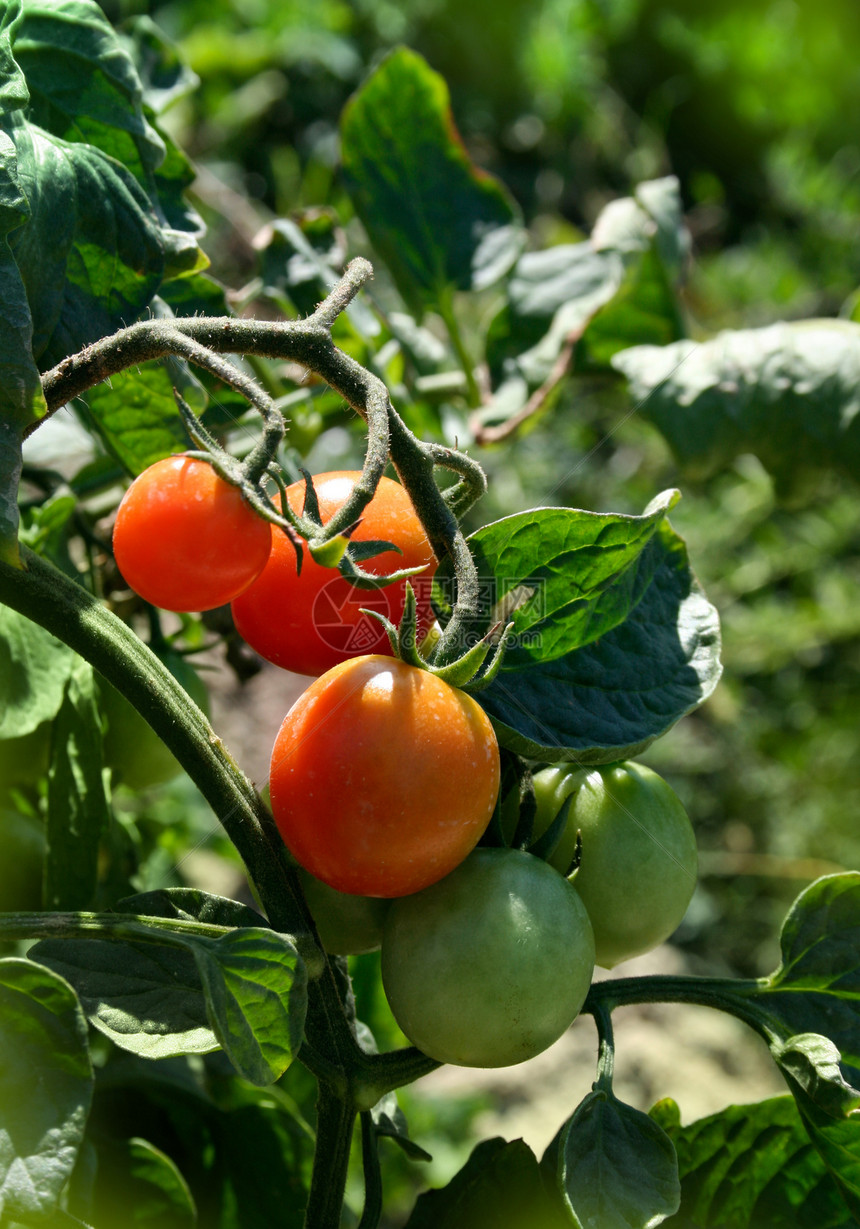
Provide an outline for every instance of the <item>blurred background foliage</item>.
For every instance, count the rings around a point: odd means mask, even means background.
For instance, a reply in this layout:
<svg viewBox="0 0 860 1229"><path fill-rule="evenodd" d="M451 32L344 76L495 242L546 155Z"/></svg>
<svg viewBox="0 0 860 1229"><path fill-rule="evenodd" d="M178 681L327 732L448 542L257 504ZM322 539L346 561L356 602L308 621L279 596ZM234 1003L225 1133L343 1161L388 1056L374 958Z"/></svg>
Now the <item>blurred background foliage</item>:
<svg viewBox="0 0 860 1229"><path fill-rule="evenodd" d="M173 41L199 82L160 117L199 171L191 196L209 228L202 242L217 277L230 287L250 286L260 273L253 239L268 222L325 206L345 228L349 253L364 250L362 233L338 173L338 122L343 105L388 48L403 43L423 54L449 85L457 124L474 161L502 179L522 209L532 249L583 238L604 206L648 177L678 175L692 248L682 292L686 329L692 338L781 320L853 314L860 280L860 144L855 123L860 99L860 8L851 0L384 0L102 0L111 21L151 18ZM714 699L652 747L645 758L674 784L696 824L702 855L702 884L677 939L701 971L759 976L774 967L779 919L802 885L823 872L860 866L858 746L860 646L860 498L848 479L825 474L802 507L780 507L762 464L746 454L704 484L692 485L679 475L662 436L631 409L612 376L598 374L562 385L551 409L510 445L474 450L490 476L490 493L473 514L473 525L531 506L552 504L639 513L658 490L679 484L685 496L671 517L723 622L725 675ZM156 793L119 796L120 833L109 878L136 891L180 881L231 855L195 810L195 793L184 778ZM297 392L293 438L313 471L359 462L362 436L332 403ZM357 964L359 1008L384 1045L392 1040L371 956ZM442 1125L424 1110L431 1152L466 1138L471 1105L456 1103ZM491 292L460 305L467 338L485 328L498 303ZM410 425L444 437L464 427L418 405ZM374 342L345 329L357 355ZM322 214L319 245L335 244Z"/></svg>

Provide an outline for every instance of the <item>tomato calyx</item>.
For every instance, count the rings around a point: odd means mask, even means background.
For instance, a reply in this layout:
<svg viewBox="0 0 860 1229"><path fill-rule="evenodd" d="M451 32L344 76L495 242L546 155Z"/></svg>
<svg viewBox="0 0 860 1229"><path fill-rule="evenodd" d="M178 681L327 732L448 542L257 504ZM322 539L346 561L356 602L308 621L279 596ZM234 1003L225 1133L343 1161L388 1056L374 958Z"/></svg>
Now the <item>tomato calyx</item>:
<svg viewBox="0 0 860 1229"><path fill-rule="evenodd" d="M492 682L500 670L506 647L514 627L513 622L503 626L500 622L490 628L486 634L454 661L440 665L434 664L432 658L423 657L418 646L417 623L417 604L413 588L407 581L405 605L399 627L394 625L387 617L376 611L368 610L362 611L377 620L386 629L393 655L408 664L433 674L448 684L469 692L482 690Z"/></svg>

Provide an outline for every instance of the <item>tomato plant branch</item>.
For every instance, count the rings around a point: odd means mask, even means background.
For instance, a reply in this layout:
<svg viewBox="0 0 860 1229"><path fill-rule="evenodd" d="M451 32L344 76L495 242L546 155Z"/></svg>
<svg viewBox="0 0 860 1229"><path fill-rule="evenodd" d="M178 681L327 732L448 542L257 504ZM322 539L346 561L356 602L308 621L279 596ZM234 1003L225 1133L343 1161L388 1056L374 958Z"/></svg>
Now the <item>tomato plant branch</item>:
<svg viewBox="0 0 860 1229"><path fill-rule="evenodd" d="M379 1162L377 1134L370 1111L363 1111L360 1116L361 1130L362 1161L365 1193L363 1212L357 1229L377 1229L383 1208L383 1193L381 1171Z"/></svg>
<svg viewBox="0 0 860 1229"><path fill-rule="evenodd" d="M177 939L218 939L233 932L235 928L189 920L145 915L83 912L19 912L0 914L0 937L5 941L21 941L53 939L77 939L86 936L115 941L172 944ZM306 965L310 979L320 975L325 963L321 952L311 934L287 935L293 943Z"/></svg>
<svg viewBox="0 0 860 1229"><path fill-rule="evenodd" d="M600 1003L595 1006L593 1013L598 1032L599 1046L596 1081L594 1087L611 1094L614 1071L614 1039L611 1012L604 1003Z"/></svg>
<svg viewBox="0 0 860 1229"><path fill-rule="evenodd" d="M146 320L95 342L69 357L43 375L43 388L50 413L122 369L176 353L192 356L186 338L211 352L248 354L294 362L319 376L367 421L369 439L362 475L348 499L315 538L321 544L350 529L372 497L389 456L411 498L437 558L451 555L457 580L457 592L453 612L435 649L434 660L443 665L457 658L464 645L466 629L479 606L479 583L474 563L456 519L484 490L479 465L451 450L421 443L408 429L394 409L384 383L336 347L330 334L331 323L349 302L372 271L368 263L360 259L350 263L343 278L316 312L305 320L289 322L260 321L229 318L179 317L167 320ZM443 464L461 477L447 503L435 482L434 467ZM267 396L252 382L257 400Z"/></svg>
<svg viewBox="0 0 860 1229"><path fill-rule="evenodd" d="M339 1229L341 1219L353 1129L357 1112L353 1104L333 1094L325 1083L320 1083L317 1108L316 1143L305 1221L306 1229Z"/></svg>
<svg viewBox="0 0 860 1229"><path fill-rule="evenodd" d="M582 1010L595 1014L621 1006L657 1002L684 1002L708 1007L732 1014L766 1037L766 1014L754 1001L764 987L764 983L754 979L703 978L679 975L655 976L613 979L592 984Z"/></svg>

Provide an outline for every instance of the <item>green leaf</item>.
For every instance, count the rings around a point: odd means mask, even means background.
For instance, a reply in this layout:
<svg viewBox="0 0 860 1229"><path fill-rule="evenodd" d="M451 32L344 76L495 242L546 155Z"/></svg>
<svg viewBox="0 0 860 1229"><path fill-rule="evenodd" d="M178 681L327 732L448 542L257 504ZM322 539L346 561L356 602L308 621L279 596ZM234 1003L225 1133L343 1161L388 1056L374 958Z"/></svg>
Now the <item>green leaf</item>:
<svg viewBox="0 0 860 1229"><path fill-rule="evenodd" d="M446 83L417 53L402 47L390 53L345 106L341 121L342 161L348 192L374 246L386 262L402 295L417 313L438 304L452 289L478 290L491 285L507 272L522 246L523 236L512 202L500 183L473 165L454 126Z"/></svg>
<svg viewBox="0 0 860 1229"><path fill-rule="evenodd" d="M307 979L304 965L296 949L286 937L267 929L248 927L231 932L218 939L195 940L192 949L206 997L210 1020L218 1038L240 1075L255 1085L265 1086L276 1082L296 1057L302 1041L307 1000Z"/></svg>
<svg viewBox="0 0 860 1229"><path fill-rule="evenodd" d="M89 1056L86 1020L72 988L53 973L27 959L0 960L0 1223L48 1215L57 1208L57 1202L73 1169L83 1136L92 1097L93 1077Z"/></svg>
<svg viewBox="0 0 860 1229"><path fill-rule="evenodd" d="M755 998L756 1008L766 1011L774 1034L786 1038L808 1033L819 1033L825 1026L828 1039L838 1048L850 1079L860 1088L860 909L860 873L853 872L822 877L802 892L793 904L784 923L780 939L782 959L778 970L759 983Z"/></svg>
<svg viewBox="0 0 860 1229"><path fill-rule="evenodd" d="M44 721L53 719L60 708L76 656L69 648L32 621L5 606L0 605L0 738L20 737L33 731Z"/></svg>
<svg viewBox="0 0 860 1229"><path fill-rule="evenodd" d="M302 1229L314 1144L313 1133L292 1099L295 1094L313 1099L313 1079L300 1068L290 1078L289 1091L280 1085L262 1091L232 1076L219 1055L192 1066L174 1058L155 1063L116 1053L99 1073L93 1110L106 1137L122 1139L132 1123L137 1131L145 1121L148 1141L170 1156L188 1178L205 1224L225 1229ZM97 1219L98 1229L108 1229ZM118 1219L116 1229L126 1222Z"/></svg>
<svg viewBox="0 0 860 1229"><path fill-rule="evenodd" d="M503 672L478 697L491 718L502 745L526 757L551 762L572 760L582 765L607 763L636 756L714 691L720 675L718 616L692 575L683 542L664 521L635 563L643 578L649 578L625 619L595 642L555 660L517 672Z"/></svg>
<svg viewBox="0 0 860 1229"><path fill-rule="evenodd" d="M844 320L811 320L723 333L703 344L685 341L661 348L637 345L614 358L613 365L628 378L631 397L665 437L680 466L693 478L702 479L726 467L735 456L752 451L773 475L779 491L787 495L810 484L820 472L833 469L856 479L860 468L860 324Z"/></svg>
<svg viewBox="0 0 860 1229"><path fill-rule="evenodd" d="M110 823L110 808L103 775L102 736L93 668L79 659L73 669L62 705L53 725L48 783L45 878L45 908L53 910L85 910L93 907L97 882L100 837Z"/></svg>
<svg viewBox="0 0 860 1229"><path fill-rule="evenodd" d="M585 1097L565 1126L559 1142L557 1179L563 1196L578 1229L647 1229L662 1222L679 1208L680 1194L677 1160L672 1142L660 1126L645 1114L621 1102L604 1090L597 1089Z"/></svg>
<svg viewBox="0 0 860 1229"><path fill-rule="evenodd" d="M560 245L522 255L511 273L507 287L508 303L491 323L487 341L487 359L495 380L510 379L521 373L530 387L536 387L546 379L566 340L580 335L599 309L612 299L622 284L624 268L620 254L611 251L596 252L589 240L576 244Z"/></svg>
<svg viewBox="0 0 860 1229"><path fill-rule="evenodd" d="M90 1023L122 1049L152 1059L188 1054L204 1054L218 1049L220 1044L208 1018L200 977L192 952L172 946L93 939L79 940L44 940L31 949L29 956L57 972L75 987Z"/></svg>
<svg viewBox="0 0 860 1229"><path fill-rule="evenodd" d="M127 1225L134 1229L196 1229L197 1213L194 1200L185 1179L172 1159L145 1139L134 1137L106 1142L99 1147L97 1176L93 1205L93 1220L97 1226Z"/></svg>
<svg viewBox="0 0 860 1229"><path fill-rule="evenodd" d="M626 619L652 579L651 567L658 561L652 552L642 561L642 554L680 494L669 490L653 500L642 516L596 513L565 508L533 508L482 527L468 539L481 581L481 607L471 629L477 639L498 622L514 622L513 640L505 655L503 671L521 671L536 663L550 662L597 640ZM453 568L444 560L436 576L439 589L452 581Z"/></svg>
<svg viewBox="0 0 860 1229"><path fill-rule="evenodd" d="M187 399L188 369L173 360L163 360L120 372L87 392L84 398L98 430L107 448L131 474L136 476L156 461L189 448L189 441L178 412L173 390L176 386ZM200 386L195 381L193 388L197 397L201 396Z"/></svg>
<svg viewBox="0 0 860 1229"><path fill-rule="evenodd" d="M427 1192L420 1196L404 1229L562 1229L569 1221L545 1190L536 1157L522 1140L507 1142L499 1137L481 1142L473 1151L465 1165L444 1188Z"/></svg>
<svg viewBox="0 0 860 1229"><path fill-rule="evenodd" d="M678 180L669 177L640 184L634 196L613 201L603 210L588 241L524 254L518 261L508 282L508 302L491 324L487 342L487 358L497 389L492 403L479 414L483 423L501 423L519 413L531 392L549 379L565 346L575 346L572 368L605 368L615 353L641 341L666 344L684 335L675 286L690 243L683 224Z"/></svg>
<svg viewBox="0 0 860 1229"><path fill-rule="evenodd" d="M679 1212L664 1223L667 1229L848 1229L854 1222L823 1160L813 1147L792 1098L782 1096L751 1105L731 1106L719 1113L682 1127L677 1105L670 1101L659 1102L651 1111L651 1116L667 1132L676 1149L681 1180L681 1206Z"/></svg>
<svg viewBox="0 0 860 1229"><path fill-rule="evenodd" d="M146 15L138 15L125 22L120 35L134 63L141 83L144 104L158 116L180 99L189 95L199 86L199 77L182 59L176 44L172 42L161 28Z"/></svg>
<svg viewBox="0 0 860 1229"><path fill-rule="evenodd" d="M259 1085L274 1083L289 1065L301 1044L306 1006L307 981L305 968L289 938L268 929L265 920L247 907L191 889L173 889L128 898L116 907L119 912L142 916L174 918L236 928L219 938L153 930L158 942L136 942L101 940L46 940L32 949L31 956L62 974L77 988L90 1022L122 1048L149 1058L209 1052L222 1045L241 1075Z"/></svg>
<svg viewBox="0 0 860 1229"><path fill-rule="evenodd" d="M93 0L65 0L61 6L48 0L25 0L23 20L14 40L14 54L25 76L30 94L27 121L66 143L91 145L123 166L134 178L147 197L159 227L166 268L173 273L197 268L202 258L195 244L200 222L186 206L180 205L181 193L193 177L186 159L157 131L144 114L142 84L128 50Z"/></svg>

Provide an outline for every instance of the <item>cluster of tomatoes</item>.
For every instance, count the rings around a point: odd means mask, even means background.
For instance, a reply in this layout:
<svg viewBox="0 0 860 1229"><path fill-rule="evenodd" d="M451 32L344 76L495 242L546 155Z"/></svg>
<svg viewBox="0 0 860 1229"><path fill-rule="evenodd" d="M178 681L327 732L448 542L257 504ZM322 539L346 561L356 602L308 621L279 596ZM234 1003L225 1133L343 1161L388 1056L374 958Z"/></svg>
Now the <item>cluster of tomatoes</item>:
<svg viewBox="0 0 860 1229"><path fill-rule="evenodd" d="M474 1066L504 1066L536 1055L560 1036L582 1008L596 963L609 967L664 940L681 921L696 882L696 848L688 817L668 785L646 767L628 763L586 773L551 767L534 775L535 837L548 828L565 804L570 810L554 854L545 861L519 849L478 846L498 803L500 755L492 725L478 702L432 673L393 658L385 631L361 609L376 606L396 625L404 611L405 581L376 590L355 589L340 575L306 557L299 572L292 543L262 519L203 461L174 456L151 467L132 484L119 509L113 540L117 562L129 586L155 605L174 610L198 610L230 602L238 631L263 657L294 671L318 676L286 716L273 748L269 782L272 813L287 846L300 865L308 903L327 951L347 955L381 947L383 985L395 1018L408 1039L436 1060ZM368 561L368 571L424 567L412 582L417 591L419 631L432 623L429 590L435 559L404 488L384 478L353 537L391 542L403 553L388 551ZM347 498L358 475L340 471L313 479L324 523ZM580 835L583 862L572 879L565 878ZM303 482L286 490L294 511L301 511Z"/></svg>

